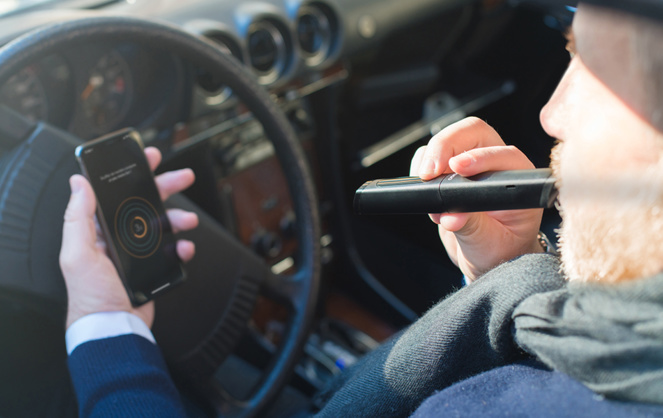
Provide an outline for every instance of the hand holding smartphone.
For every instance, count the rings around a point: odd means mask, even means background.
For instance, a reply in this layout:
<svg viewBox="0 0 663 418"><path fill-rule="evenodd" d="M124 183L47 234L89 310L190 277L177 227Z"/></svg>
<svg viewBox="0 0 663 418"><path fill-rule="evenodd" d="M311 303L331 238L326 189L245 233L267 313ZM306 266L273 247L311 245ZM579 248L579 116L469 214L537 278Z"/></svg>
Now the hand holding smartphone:
<svg viewBox="0 0 663 418"><path fill-rule="evenodd" d="M139 306L152 299L158 294L184 281L185 274L176 251L176 240L155 183L153 174L145 157L140 136L134 130L122 130L94 140L77 147L76 156L83 172L92 186L97 200L97 217L107 243L109 256L113 261L134 306Z"/></svg>

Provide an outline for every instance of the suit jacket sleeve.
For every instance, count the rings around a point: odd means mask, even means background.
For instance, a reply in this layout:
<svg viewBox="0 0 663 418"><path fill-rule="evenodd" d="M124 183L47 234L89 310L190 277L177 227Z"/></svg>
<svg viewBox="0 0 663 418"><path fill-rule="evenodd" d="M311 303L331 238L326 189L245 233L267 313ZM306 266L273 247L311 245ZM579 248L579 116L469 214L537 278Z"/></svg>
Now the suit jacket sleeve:
<svg viewBox="0 0 663 418"><path fill-rule="evenodd" d="M69 357L68 364L73 385L77 396L80 417L184 417L185 413L177 390L169 374L159 348L154 344L143 337L133 334L88 341L76 347Z"/></svg>

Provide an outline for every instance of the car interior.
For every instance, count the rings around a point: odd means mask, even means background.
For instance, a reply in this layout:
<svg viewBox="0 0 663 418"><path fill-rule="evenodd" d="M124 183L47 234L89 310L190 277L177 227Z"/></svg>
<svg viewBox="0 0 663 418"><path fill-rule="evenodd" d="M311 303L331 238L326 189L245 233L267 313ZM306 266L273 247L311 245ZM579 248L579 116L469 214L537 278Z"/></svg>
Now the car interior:
<svg viewBox="0 0 663 418"><path fill-rule="evenodd" d="M537 116L569 63L563 33L573 13L563 7L537 7L510 0L188 0L20 0L0 3L0 214L0 416L77 417L76 402L67 371L64 334L67 294L58 263L64 210L70 194L67 178L79 170L74 154L76 145L124 128L136 128L146 146L159 147L164 157L158 172L189 167L197 174L194 186L165 204L198 212L201 226L182 235L196 242L196 257L185 266L187 281L157 298L154 334L191 416L245 416L290 417L316 410L316 393L338 374L427 311L435 303L462 286L462 275L446 255L435 226L426 215L357 215L353 209L353 194L365 181L408 175L413 152L443 128L472 114L490 123L507 143L519 147L537 167L547 167L554 140L543 132ZM560 218L554 209L546 209L542 230L552 239Z"/></svg>

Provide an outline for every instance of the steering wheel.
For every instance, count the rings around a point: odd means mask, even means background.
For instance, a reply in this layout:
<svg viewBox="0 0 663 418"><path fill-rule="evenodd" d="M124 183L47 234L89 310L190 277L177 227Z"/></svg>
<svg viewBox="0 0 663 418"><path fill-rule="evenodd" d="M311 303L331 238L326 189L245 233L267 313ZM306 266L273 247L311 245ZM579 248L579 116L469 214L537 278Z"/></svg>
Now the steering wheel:
<svg viewBox="0 0 663 418"><path fill-rule="evenodd" d="M126 42L169 52L210 73L229 87L262 125L265 133L272 143L288 184L296 219L295 228L298 244L295 256L296 268L292 275L275 275L259 256L250 251L213 218L184 196L176 196L166 204L198 212L201 225L186 237L197 243L197 256L186 266L188 282L156 301L155 337L175 375L194 385L222 416L254 416L264 409L285 384L307 337L318 293L320 276L319 219L316 194L304 153L287 119L266 92L240 64L210 43L170 25L130 17L96 16L71 20L41 28L18 38L0 49L0 86L21 69L40 58L83 43ZM77 170L73 150L82 140L43 122L32 122L4 107L0 111L0 261L4 273L0 282L0 305L12 304L63 326L66 294L58 263L63 215L69 193L67 178ZM279 348L261 379L247 399L235 399L213 383L211 377L242 336L257 298L261 292L279 300L289 309L289 322ZM63 328L61 338L54 344L59 353L63 352Z"/></svg>

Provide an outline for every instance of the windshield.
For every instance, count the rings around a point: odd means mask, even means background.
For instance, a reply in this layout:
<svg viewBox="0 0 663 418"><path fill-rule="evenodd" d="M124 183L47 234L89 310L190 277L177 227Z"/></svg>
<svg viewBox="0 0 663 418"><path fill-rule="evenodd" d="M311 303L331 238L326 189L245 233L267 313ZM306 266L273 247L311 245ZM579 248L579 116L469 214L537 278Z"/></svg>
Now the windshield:
<svg viewBox="0 0 663 418"><path fill-rule="evenodd" d="M0 16L34 6L46 3L54 2L58 0L0 0Z"/></svg>

